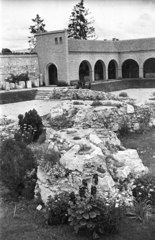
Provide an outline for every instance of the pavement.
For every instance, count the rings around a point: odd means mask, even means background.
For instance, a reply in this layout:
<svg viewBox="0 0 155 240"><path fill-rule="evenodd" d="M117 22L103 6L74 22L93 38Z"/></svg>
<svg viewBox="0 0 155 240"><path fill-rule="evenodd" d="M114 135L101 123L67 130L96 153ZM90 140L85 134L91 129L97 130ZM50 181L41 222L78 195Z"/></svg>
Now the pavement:
<svg viewBox="0 0 155 240"><path fill-rule="evenodd" d="M50 108L51 109L57 105L59 103L63 102L63 100L33 100L31 101L27 101L15 103L5 104L0 105L0 118L6 117L12 119L17 119L19 114L26 114L24 113L30 111L28 110L36 109L36 110L40 116L42 116L50 112ZM130 98L136 99L138 103L139 102L144 102L149 101L149 99L152 95L153 92L155 92L155 88L148 88L144 89L130 89L118 91L110 92L118 96L120 92L126 92Z"/></svg>

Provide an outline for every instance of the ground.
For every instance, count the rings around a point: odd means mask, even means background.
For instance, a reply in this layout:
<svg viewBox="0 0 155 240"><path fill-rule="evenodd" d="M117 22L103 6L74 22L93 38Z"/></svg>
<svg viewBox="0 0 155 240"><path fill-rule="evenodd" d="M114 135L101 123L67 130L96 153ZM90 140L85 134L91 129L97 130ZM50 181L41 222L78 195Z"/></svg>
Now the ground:
<svg viewBox="0 0 155 240"><path fill-rule="evenodd" d="M52 107L56 106L59 101L60 103L60 100L47 101L37 100L33 100L31 101L21 102L8 104L4 104L0 106L0 118L3 116L7 116L8 118L17 119L17 118L19 114L23 114L28 111L34 108L35 108L40 116L42 116L48 113ZM149 100L149 98L155 90L155 89L151 88L146 88L148 89L131 89L118 91L112 92L114 94L118 96L120 92L127 92L129 97L136 99L138 100L136 101L144 102Z"/></svg>
<svg viewBox="0 0 155 240"><path fill-rule="evenodd" d="M44 213L36 210L37 203L31 202L22 202L18 203L12 202L8 202L4 201L4 197L6 192L6 190L1 184L0 189L0 202L1 206L0 213L0 239L5 240L38 240L36 239L45 240L87 240L91 238L86 238L83 234L79 235L74 235L70 227L67 226L51 227L46 224ZM128 148L136 148L142 160L145 166L146 165L150 168L155 170L155 130L154 130L143 135L141 134L136 135L134 134L129 137L131 138L122 138L123 145ZM119 235L100 238L106 240L153 240L155 235L155 220L151 222L138 223L133 220L125 220L122 224L121 229ZM59 101L37 101L32 101L9 104L1 105L1 110L0 117L5 115L14 119L17 119L18 114L24 113L29 110L35 108L41 116L42 116L49 112L51 108L55 106ZM139 101L146 101L150 97L152 92L155 92L155 89L133 89L129 90L122 90L128 93L129 97L135 98ZM118 91L113 93L117 95L122 91ZM16 212L15 209L15 204L16 206Z"/></svg>

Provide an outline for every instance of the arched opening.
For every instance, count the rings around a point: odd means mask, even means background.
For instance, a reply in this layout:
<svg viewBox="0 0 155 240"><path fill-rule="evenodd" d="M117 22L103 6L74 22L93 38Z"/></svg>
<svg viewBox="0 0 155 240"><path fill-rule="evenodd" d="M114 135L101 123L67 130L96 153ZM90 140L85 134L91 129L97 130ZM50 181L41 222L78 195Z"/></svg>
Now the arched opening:
<svg viewBox="0 0 155 240"><path fill-rule="evenodd" d="M109 63L108 68L108 79L116 79L117 77L118 66L116 61L115 60L111 60Z"/></svg>
<svg viewBox="0 0 155 240"><path fill-rule="evenodd" d="M94 80L96 81L105 79L105 75L104 77L105 73L105 67L104 63L100 60L98 60L95 65L94 70Z"/></svg>
<svg viewBox="0 0 155 240"><path fill-rule="evenodd" d="M151 58L147 59L144 63L143 69L144 73L144 78L155 78L155 58Z"/></svg>
<svg viewBox="0 0 155 240"><path fill-rule="evenodd" d="M130 59L126 60L125 60L122 65L122 78L139 78L139 67L138 63L134 60Z"/></svg>
<svg viewBox="0 0 155 240"><path fill-rule="evenodd" d="M57 73L57 68L54 64L50 64L48 68L49 81L49 85L57 85L58 80Z"/></svg>
<svg viewBox="0 0 155 240"><path fill-rule="evenodd" d="M92 81L92 69L90 63L88 61L84 60L85 61L82 61L79 67L79 79L84 79L86 81Z"/></svg>

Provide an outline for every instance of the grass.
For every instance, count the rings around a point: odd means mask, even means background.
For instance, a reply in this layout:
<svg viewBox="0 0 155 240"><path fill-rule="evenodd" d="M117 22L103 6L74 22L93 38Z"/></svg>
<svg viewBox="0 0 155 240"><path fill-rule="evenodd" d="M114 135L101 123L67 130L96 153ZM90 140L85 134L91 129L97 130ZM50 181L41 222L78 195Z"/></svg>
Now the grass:
<svg viewBox="0 0 155 240"><path fill-rule="evenodd" d="M151 129L151 130L144 134L131 134L127 136L120 138L124 147L132 149L136 149L139 155L142 160L144 165L154 172L155 172L155 128Z"/></svg>
<svg viewBox="0 0 155 240"><path fill-rule="evenodd" d="M17 102L26 101L34 100L35 98L35 94L36 96L37 90L35 89L31 90L27 90L15 91L4 92L0 93L0 104L4 104Z"/></svg>
<svg viewBox="0 0 155 240"><path fill-rule="evenodd" d="M86 237L84 233L79 234L75 235L70 226L64 226L66 225L55 227L57 226L48 226L45 219L44 214L40 211L36 210L36 205L34 202L30 202L18 203L17 206L16 214L14 215L15 204L13 202L7 203L2 202L3 214L1 210L1 232L0 239L5 240L65 240L90 240L90 237ZM141 223L129 219L125 219L122 224L119 234L108 236L104 236L99 239L102 240L147 240L153 240L155 235L155 226L155 222L149 222L149 224Z"/></svg>

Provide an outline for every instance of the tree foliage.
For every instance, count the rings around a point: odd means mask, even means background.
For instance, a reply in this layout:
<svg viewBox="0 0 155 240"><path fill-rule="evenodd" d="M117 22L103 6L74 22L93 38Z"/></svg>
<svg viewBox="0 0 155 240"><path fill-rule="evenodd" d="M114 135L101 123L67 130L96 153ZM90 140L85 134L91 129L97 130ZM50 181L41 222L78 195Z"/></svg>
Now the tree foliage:
<svg viewBox="0 0 155 240"><path fill-rule="evenodd" d="M6 48L2 48L2 53L3 55L12 54L12 51L10 49Z"/></svg>
<svg viewBox="0 0 155 240"><path fill-rule="evenodd" d="M86 9L84 6L84 0L82 0L75 6L74 7L70 17L68 27L68 38L82 39L87 40L88 38L92 38L94 39L96 37L95 32L95 28L91 25L94 23L94 19L93 18L89 18L89 14L90 14L89 9Z"/></svg>
<svg viewBox="0 0 155 240"><path fill-rule="evenodd" d="M30 31L30 32L32 35L32 36L27 38L29 38L29 42L28 40L30 46L30 50L34 49L34 48L36 45L36 38L33 36L38 33L42 33L46 32L45 28L45 24L43 23L44 21L37 13L36 16L33 20L32 18L32 20L35 24L29 27Z"/></svg>

